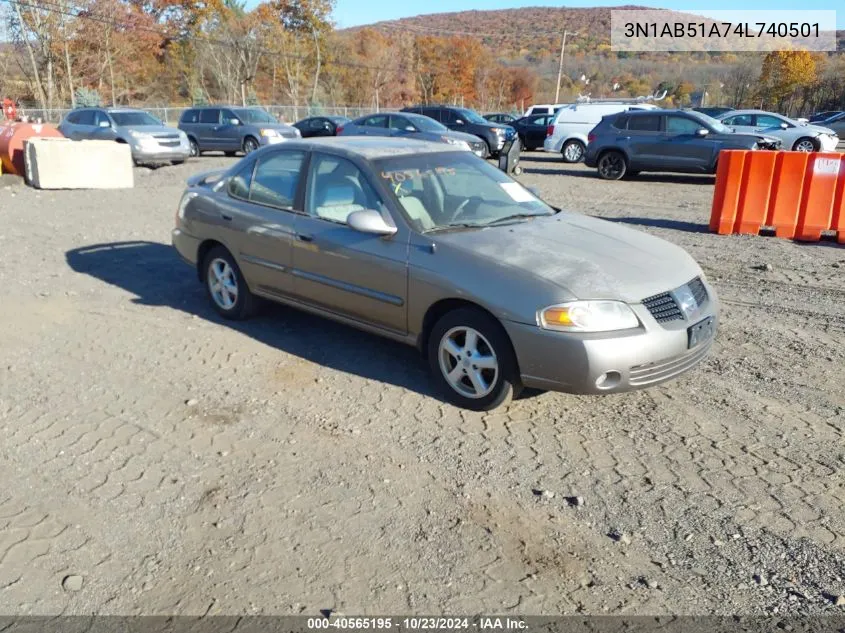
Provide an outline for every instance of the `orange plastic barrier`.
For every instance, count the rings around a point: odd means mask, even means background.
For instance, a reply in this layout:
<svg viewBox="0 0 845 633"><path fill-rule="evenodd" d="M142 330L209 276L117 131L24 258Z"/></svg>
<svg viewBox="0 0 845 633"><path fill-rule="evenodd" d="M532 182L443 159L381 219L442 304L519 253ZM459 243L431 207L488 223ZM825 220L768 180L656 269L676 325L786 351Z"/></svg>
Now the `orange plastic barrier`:
<svg viewBox="0 0 845 633"><path fill-rule="evenodd" d="M12 123L0 126L0 164L2 164L2 172L16 174L23 177L25 173L23 146L24 140L35 136L44 137L60 137L64 136L53 126L46 124Z"/></svg>
<svg viewBox="0 0 845 633"><path fill-rule="evenodd" d="M710 230L722 234L728 234L733 233L739 200L744 161L746 156L751 152L738 150L723 150L719 155L716 178L716 186L711 213Z"/></svg>
<svg viewBox="0 0 845 633"><path fill-rule="evenodd" d="M845 156L835 153L817 153L750 151L724 151L720 153L709 230L722 234L736 233L757 234L763 226L774 227L776 236L783 238L817 242L825 231L835 230L839 243L845 243Z"/></svg>

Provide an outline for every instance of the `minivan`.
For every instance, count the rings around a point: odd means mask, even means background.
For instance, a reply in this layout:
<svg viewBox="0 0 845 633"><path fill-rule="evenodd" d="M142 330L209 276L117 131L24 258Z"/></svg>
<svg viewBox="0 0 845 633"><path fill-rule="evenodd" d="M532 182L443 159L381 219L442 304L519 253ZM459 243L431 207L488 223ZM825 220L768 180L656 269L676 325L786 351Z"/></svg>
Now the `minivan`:
<svg viewBox="0 0 845 633"><path fill-rule="evenodd" d="M544 147L544 151L560 154L564 162L571 163L577 163L583 160L588 142L588 134L601 120L605 116L629 110L646 110L657 109L656 105L645 103L627 103L623 101L588 103L580 103L572 104L559 110L548 127Z"/></svg>

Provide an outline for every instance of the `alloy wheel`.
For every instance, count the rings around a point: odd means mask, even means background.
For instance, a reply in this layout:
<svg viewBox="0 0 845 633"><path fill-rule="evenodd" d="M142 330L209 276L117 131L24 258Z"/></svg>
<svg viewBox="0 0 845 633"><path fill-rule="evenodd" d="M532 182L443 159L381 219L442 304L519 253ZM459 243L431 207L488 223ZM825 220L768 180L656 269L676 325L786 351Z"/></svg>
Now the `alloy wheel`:
<svg viewBox="0 0 845 633"><path fill-rule="evenodd" d="M463 396L474 399L481 398L489 394L496 384L499 373L499 364L495 351L487 339L475 329L465 326L458 326L447 331L441 339L438 351L440 369L446 381L453 390Z"/></svg>
<svg viewBox="0 0 845 633"><path fill-rule="evenodd" d="M211 261L208 270L207 281L211 295L216 304L224 310L232 310L237 302L238 296L238 283L236 273L226 260L221 258L216 258Z"/></svg>

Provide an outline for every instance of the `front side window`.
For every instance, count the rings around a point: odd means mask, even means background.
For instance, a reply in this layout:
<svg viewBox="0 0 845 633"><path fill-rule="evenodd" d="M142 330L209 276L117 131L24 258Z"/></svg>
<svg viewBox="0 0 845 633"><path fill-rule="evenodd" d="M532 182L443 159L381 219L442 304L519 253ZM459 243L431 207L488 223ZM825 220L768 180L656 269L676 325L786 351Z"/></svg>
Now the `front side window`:
<svg viewBox="0 0 845 633"><path fill-rule="evenodd" d="M131 127L138 126L155 126L162 125L161 121L157 120L146 112L113 112L112 117L118 126L127 126Z"/></svg>
<svg viewBox="0 0 845 633"><path fill-rule="evenodd" d="M700 123L688 118L679 116L666 116L666 132L671 135L690 135L695 134L697 130L703 127Z"/></svg>
<svg viewBox="0 0 845 633"><path fill-rule="evenodd" d="M362 126L371 127L388 128L388 117L383 115L377 115L375 116L367 117L361 124Z"/></svg>
<svg viewBox="0 0 845 633"><path fill-rule="evenodd" d="M786 122L776 117L769 115L757 115L757 125L761 127L770 128L780 128L782 124Z"/></svg>
<svg viewBox="0 0 845 633"><path fill-rule="evenodd" d="M293 208L305 154L300 151L279 151L260 158L253 174L252 181L249 192L249 200L256 203L289 210Z"/></svg>
<svg viewBox="0 0 845 633"><path fill-rule="evenodd" d="M198 114L196 110L188 110L182 115L181 122L184 123L196 123L198 118L197 114Z"/></svg>
<svg viewBox="0 0 845 633"><path fill-rule="evenodd" d="M416 131L416 129L407 118L400 116L392 115L390 118L390 123L389 125L390 129L402 131Z"/></svg>
<svg viewBox="0 0 845 633"><path fill-rule="evenodd" d="M311 162L306 210L309 215L336 223L345 224L350 213L366 209L384 211L384 203L359 168L349 160L335 156L315 153Z"/></svg>
<svg viewBox="0 0 845 633"><path fill-rule="evenodd" d="M85 110L78 113L77 125L94 126L95 115L93 110Z"/></svg>
<svg viewBox="0 0 845 633"><path fill-rule="evenodd" d="M255 166L254 162L251 162L245 166L234 176L230 180L228 186L228 191L231 196L239 199L248 200L252 177Z"/></svg>

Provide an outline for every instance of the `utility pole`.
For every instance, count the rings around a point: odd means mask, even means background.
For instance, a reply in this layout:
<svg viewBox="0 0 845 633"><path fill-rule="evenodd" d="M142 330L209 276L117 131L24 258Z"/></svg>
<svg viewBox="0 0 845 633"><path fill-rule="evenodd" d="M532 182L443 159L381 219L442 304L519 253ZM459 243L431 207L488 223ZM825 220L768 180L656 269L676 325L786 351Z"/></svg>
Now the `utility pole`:
<svg viewBox="0 0 845 633"><path fill-rule="evenodd" d="M559 63L559 70L557 80L555 99L554 103L556 104L559 102L560 82L561 84L563 61L566 41L567 35L575 36L579 33L571 33L564 30L562 38L562 42Z"/></svg>

